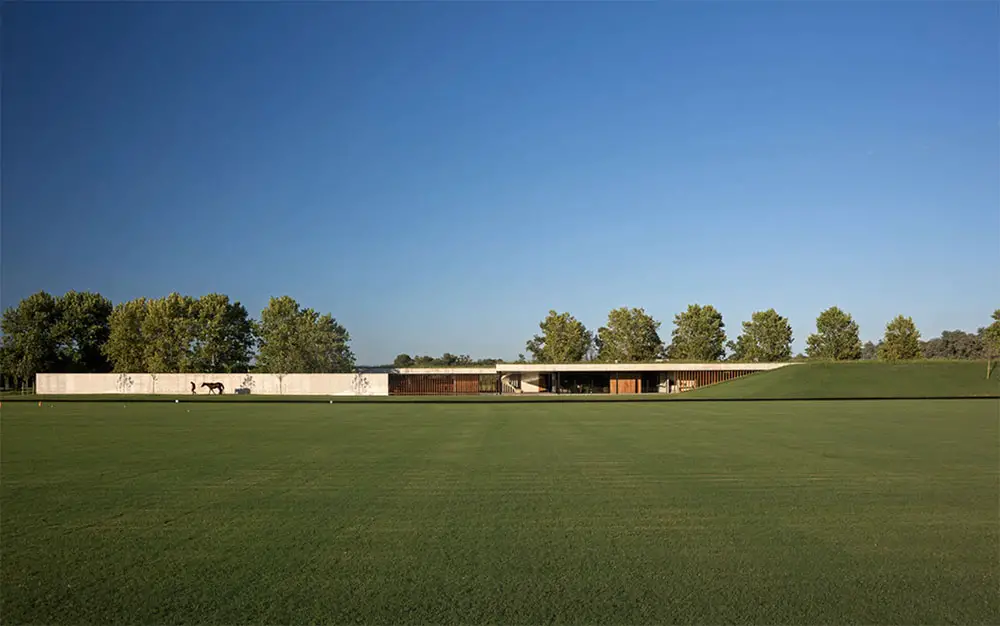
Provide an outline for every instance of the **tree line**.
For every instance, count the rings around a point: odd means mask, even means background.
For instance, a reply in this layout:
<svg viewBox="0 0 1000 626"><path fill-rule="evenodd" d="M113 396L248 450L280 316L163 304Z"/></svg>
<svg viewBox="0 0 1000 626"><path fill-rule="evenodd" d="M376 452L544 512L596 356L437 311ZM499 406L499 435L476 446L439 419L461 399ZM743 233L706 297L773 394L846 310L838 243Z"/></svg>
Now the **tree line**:
<svg viewBox="0 0 1000 626"><path fill-rule="evenodd" d="M441 357L435 357L427 355L418 355L413 357L405 353L398 354L391 365L384 365L378 367L408 368L417 367L487 367L502 362L502 359L490 358L474 359L468 355L456 355L446 352Z"/></svg>
<svg viewBox="0 0 1000 626"><path fill-rule="evenodd" d="M754 312L750 320L742 322L741 333L733 340L728 340L722 314L711 305L692 304L676 315L669 343L662 340L659 333L661 324L641 308L620 307L609 312L606 323L594 332L569 313L551 310L539 324L540 332L527 341L526 348L535 362L546 363L591 361L604 362L647 362L661 359L696 361L779 362L808 359L843 361L870 359L893 361L926 358L961 359L992 359L1000 354L1000 308L992 313L992 324L978 329L976 334L956 330L943 332L940 337L924 341L912 318L899 315L887 323L881 341L861 343L857 323L850 314L835 306L822 311L816 319L816 331L807 337L805 354L792 356L793 333L788 319L772 309Z"/></svg>
<svg viewBox="0 0 1000 626"><path fill-rule="evenodd" d="M272 297L257 319L252 319L244 306L223 294L211 293L197 298L176 293L160 298L138 298L115 305L99 293L70 291L59 297L40 291L4 311L0 324L0 375L16 384L30 384L39 372L101 373L108 372L182 373L187 372L337 373L354 371L356 365L348 331L330 315L303 307L289 296ZM792 330L788 319L773 309L754 312L734 340L728 340L722 314L711 305L692 304L675 316L669 344L660 338L661 323L641 308L620 307L610 311L605 324L593 332L569 313L552 311L539 323L540 332L525 343L531 361L539 363L606 362L647 362L661 359L687 361L779 362L804 359L838 360L987 359L989 368L993 358L1000 355L1000 308L992 313L992 323L971 333L953 329L925 342L911 318L900 315L889 321L879 342L860 342L858 325L850 314L835 306L824 311L816 318L816 331L807 337L805 354L792 356ZM399 354L391 367L490 366L503 360L445 353L441 357ZM529 361L522 353L517 361Z"/></svg>
<svg viewBox="0 0 1000 626"><path fill-rule="evenodd" d="M162 298L138 298L115 305L99 293L71 291L59 297L40 291L4 311L0 325L0 374L16 386L33 383L35 373L54 372L85 373L127 372L172 373L195 372L330 373L354 371L355 365L348 331L331 316L301 306L289 296L272 297L258 319L252 319L243 305L222 294L212 293L197 298L174 293Z"/></svg>

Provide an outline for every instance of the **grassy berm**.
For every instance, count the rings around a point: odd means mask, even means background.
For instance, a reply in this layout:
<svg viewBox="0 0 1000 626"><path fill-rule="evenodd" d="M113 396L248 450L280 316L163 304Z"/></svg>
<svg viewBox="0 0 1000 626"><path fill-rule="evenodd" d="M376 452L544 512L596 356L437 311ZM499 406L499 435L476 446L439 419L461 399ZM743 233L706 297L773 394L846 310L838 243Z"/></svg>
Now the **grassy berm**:
<svg viewBox="0 0 1000 626"><path fill-rule="evenodd" d="M873 362L810 363L791 365L777 370L753 374L746 377L685 393L677 397L684 399L824 399L889 398L905 399L983 397L1000 398L1000 363L989 379L986 378L986 362L954 361L921 361L897 363Z"/></svg>

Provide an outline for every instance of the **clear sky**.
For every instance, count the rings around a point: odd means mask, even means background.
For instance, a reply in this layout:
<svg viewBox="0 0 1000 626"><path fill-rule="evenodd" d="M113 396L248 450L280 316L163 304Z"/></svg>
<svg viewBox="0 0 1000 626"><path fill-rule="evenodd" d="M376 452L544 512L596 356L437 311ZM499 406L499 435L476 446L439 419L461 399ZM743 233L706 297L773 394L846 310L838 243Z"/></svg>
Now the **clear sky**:
<svg viewBox="0 0 1000 626"><path fill-rule="evenodd" d="M668 341L674 315L691 303L712 304L723 312L732 339L753 311L773 307L791 319L800 352L820 310L835 304L855 315L865 340L878 338L893 315L911 315L924 335L983 326L1000 302L1000 23L997 2L755 2L644 3L6 3L2 20L2 307L36 291L97 290L116 302L140 296L226 292L257 316L269 296L286 294L343 322L361 363L387 362L400 352L515 358L550 308L569 311L595 329L615 306L641 306L664 323L660 335Z"/></svg>

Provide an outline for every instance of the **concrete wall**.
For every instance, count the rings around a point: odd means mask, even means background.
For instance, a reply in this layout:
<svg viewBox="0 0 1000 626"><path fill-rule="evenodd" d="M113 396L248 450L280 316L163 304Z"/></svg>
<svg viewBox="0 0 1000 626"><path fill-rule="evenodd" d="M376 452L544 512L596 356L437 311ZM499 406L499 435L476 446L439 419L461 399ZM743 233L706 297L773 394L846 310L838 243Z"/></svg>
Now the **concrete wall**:
<svg viewBox="0 0 1000 626"><path fill-rule="evenodd" d="M523 393L538 393L541 389L541 375L538 373L523 373L521 376L521 389Z"/></svg>
<svg viewBox="0 0 1000 626"><path fill-rule="evenodd" d="M540 374L536 373L507 373L501 375L501 388L505 382L512 384L520 389L520 393L538 393L540 390Z"/></svg>
<svg viewBox="0 0 1000 626"><path fill-rule="evenodd" d="M258 395L317 395L340 396L388 396L388 374L192 374L159 374L138 373L130 374L36 374L36 394L138 394L191 395L191 382L195 383L197 395L207 395L209 390L200 386L205 382L221 382L225 387L225 395L240 392Z"/></svg>

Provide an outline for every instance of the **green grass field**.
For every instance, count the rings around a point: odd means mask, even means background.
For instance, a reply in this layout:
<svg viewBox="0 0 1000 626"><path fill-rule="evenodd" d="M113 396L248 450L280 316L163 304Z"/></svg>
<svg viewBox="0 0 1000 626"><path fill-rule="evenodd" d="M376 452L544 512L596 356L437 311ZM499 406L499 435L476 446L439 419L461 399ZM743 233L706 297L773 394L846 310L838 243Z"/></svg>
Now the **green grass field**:
<svg viewBox="0 0 1000 626"><path fill-rule="evenodd" d="M0 533L3 623L493 623L788 623L1000 624L1000 451L1000 401L962 401L558 403L450 404L79 403L3 404Z"/></svg>
<svg viewBox="0 0 1000 626"><path fill-rule="evenodd" d="M808 399L875 398L1000 397L1000 371L993 372L990 379L986 378L986 361L926 361L891 363L872 361L861 362L813 363L798 364L772 371L758 373L725 383L707 387L683 394L684 399Z"/></svg>

